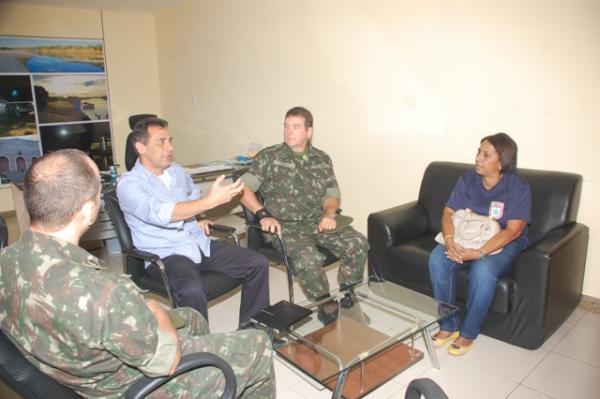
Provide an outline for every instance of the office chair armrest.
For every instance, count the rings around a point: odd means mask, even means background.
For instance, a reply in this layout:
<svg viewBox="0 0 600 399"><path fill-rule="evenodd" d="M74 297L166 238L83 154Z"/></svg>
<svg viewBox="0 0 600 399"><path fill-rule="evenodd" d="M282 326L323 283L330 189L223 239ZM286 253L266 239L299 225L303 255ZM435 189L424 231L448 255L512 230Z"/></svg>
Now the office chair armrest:
<svg viewBox="0 0 600 399"><path fill-rule="evenodd" d="M249 227L257 229L262 230L262 228L259 222L246 221L246 225Z"/></svg>
<svg viewBox="0 0 600 399"><path fill-rule="evenodd" d="M155 264L159 269L163 283L169 299L173 307L177 307L178 305L171 288L171 285L169 281L165 266L160 257L152 253L140 250L134 248L121 250L125 257L132 257L148 262Z"/></svg>
<svg viewBox="0 0 600 399"><path fill-rule="evenodd" d="M239 248L240 244L239 239L236 233L235 234L236 229L233 227L225 225L217 224L214 224L210 225L210 234L213 235L213 233L218 233L224 237L225 238L230 238L234 240L235 243Z"/></svg>
<svg viewBox="0 0 600 399"><path fill-rule="evenodd" d="M149 262L154 263L161 259L160 258L160 257L152 253L133 248L131 249L125 249L121 252L126 256L130 256L133 257Z"/></svg>
<svg viewBox="0 0 600 399"><path fill-rule="evenodd" d="M277 240L281 249L282 254L281 259L288 270L295 274L295 270L291 267L288 256L287 248L283 239L281 235L275 233L263 231L263 233L269 234L277 238ZM262 231L262 228L259 222L246 221L247 227L257 229ZM278 252L275 248L272 250Z"/></svg>
<svg viewBox="0 0 600 399"><path fill-rule="evenodd" d="M213 231L225 234L230 234L235 233L236 229L233 227L225 225L217 224L212 224L210 227L211 233Z"/></svg>
<svg viewBox="0 0 600 399"><path fill-rule="evenodd" d="M172 379L182 374L195 369L208 366L217 368L221 370L225 379L225 388L223 393L220 398L223 399L234 399L236 394L237 385L234 373L230 365L220 357L211 353L205 352L200 352L183 356L174 374L168 376L155 378L147 377L142 377L129 387L126 393L126 399L142 399Z"/></svg>

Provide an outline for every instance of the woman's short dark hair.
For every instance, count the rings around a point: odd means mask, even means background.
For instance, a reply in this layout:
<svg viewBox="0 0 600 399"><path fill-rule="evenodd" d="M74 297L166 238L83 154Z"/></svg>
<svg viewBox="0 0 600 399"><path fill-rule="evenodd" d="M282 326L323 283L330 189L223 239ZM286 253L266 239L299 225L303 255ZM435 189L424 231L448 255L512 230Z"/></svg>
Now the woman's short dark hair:
<svg viewBox="0 0 600 399"><path fill-rule="evenodd" d="M154 127L167 128L168 126L168 122L162 118L154 117L148 117L150 118L145 118L137 122L134 127L131 136L133 147L137 155L140 156L134 143L140 142L145 145L148 145L149 135L148 128L154 126Z"/></svg>
<svg viewBox="0 0 600 399"><path fill-rule="evenodd" d="M501 173L515 171L517 167L517 154L518 148L516 143L507 133L499 133L487 136L482 139L480 143L487 140L495 149L499 156L502 167L501 169Z"/></svg>
<svg viewBox="0 0 600 399"><path fill-rule="evenodd" d="M285 119L286 119L290 116L299 116L304 118L304 124L306 129L309 128L313 127L313 117L310 111L303 107L296 107L292 108L286 112Z"/></svg>
<svg viewBox="0 0 600 399"><path fill-rule="evenodd" d="M47 154L34 162L31 166L25 178L24 191L24 199L32 224L38 224L48 231L57 231L69 224L77 212L79 212L86 202L94 199L101 189L100 178L92 160L84 153L76 149L64 149Z"/></svg>

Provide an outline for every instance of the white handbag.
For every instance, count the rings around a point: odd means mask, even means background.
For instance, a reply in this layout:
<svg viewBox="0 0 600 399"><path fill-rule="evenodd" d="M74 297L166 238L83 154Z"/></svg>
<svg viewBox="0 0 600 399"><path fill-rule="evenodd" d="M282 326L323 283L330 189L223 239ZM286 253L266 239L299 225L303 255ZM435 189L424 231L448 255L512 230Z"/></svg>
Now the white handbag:
<svg viewBox="0 0 600 399"><path fill-rule="evenodd" d="M467 208L458 210L453 213L452 217L454 228L454 232L453 241L464 248L479 249L492 237L498 233L501 229L499 223L491 217L487 217L476 213ZM442 231L435 237L435 241L441 244L445 244ZM502 248L492 253L492 255L501 252Z"/></svg>

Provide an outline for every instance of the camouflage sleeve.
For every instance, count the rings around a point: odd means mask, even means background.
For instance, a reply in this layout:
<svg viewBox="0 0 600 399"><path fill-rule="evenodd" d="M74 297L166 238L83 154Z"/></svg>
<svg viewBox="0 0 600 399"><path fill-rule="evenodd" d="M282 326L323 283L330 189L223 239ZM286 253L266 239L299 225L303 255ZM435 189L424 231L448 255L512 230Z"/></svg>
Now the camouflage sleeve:
<svg viewBox="0 0 600 399"><path fill-rule="evenodd" d="M158 324L155 317L148 308L144 299L130 280L126 277L119 277L112 294L110 301L107 305L103 321L103 341L104 347L123 362L139 369L150 376L166 375L170 370L176 351L176 342L169 337L158 332Z"/></svg>
<svg viewBox="0 0 600 399"><path fill-rule="evenodd" d="M270 157L266 151L262 151L257 154L252 163L249 169L241 178L244 185L250 188L255 192L259 189L262 183L268 176L268 167L271 162Z"/></svg>
<svg viewBox="0 0 600 399"><path fill-rule="evenodd" d="M327 175L326 180L327 178L327 186L325 196L323 199L324 200L327 198L332 198L341 199L341 194L333 168L333 164L330 157L327 154L325 162L328 166Z"/></svg>

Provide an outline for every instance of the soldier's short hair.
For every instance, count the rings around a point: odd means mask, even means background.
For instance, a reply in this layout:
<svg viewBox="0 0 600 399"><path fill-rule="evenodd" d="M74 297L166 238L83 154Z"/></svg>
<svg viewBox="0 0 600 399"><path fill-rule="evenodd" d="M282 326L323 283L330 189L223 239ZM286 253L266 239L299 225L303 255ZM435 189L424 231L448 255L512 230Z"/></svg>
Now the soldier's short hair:
<svg viewBox="0 0 600 399"><path fill-rule="evenodd" d="M303 107L298 106L293 108L292 108L286 112L285 118L288 118L290 116L298 116L303 117L305 122L304 121L305 128L309 128L313 127L313 117L310 111Z"/></svg>
<svg viewBox="0 0 600 399"><path fill-rule="evenodd" d="M140 142L145 145L149 144L148 143L149 137L148 127L153 127L168 128L168 122L162 118L154 117L149 117L141 120L136 123L132 132L131 137L134 150L139 157L138 149L135 147L135 143Z"/></svg>
<svg viewBox="0 0 600 399"><path fill-rule="evenodd" d="M69 224L75 215L87 201L94 199L98 194L101 188L99 176L92 160L82 151L75 149L64 149L47 154L35 161L31 166L25 178L24 199L32 224L37 224L50 231L57 231Z"/></svg>

